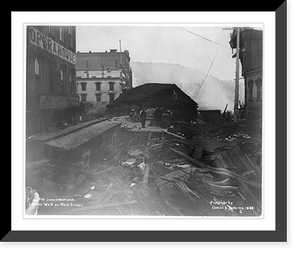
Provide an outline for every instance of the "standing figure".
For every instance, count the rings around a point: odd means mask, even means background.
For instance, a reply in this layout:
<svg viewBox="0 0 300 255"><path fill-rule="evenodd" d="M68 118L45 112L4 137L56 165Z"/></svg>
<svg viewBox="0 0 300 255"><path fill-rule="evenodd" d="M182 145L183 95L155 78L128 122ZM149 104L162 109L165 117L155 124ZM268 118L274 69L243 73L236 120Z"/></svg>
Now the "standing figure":
<svg viewBox="0 0 300 255"><path fill-rule="evenodd" d="M146 116L146 112L144 108L143 108L140 113L141 119L142 128L145 128Z"/></svg>
<svg viewBox="0 0 300 255"><path fill-rule="evenodd" d="M134 120L135 110L133 109L132 108L129 114L131 121L134 122Z"/></svg>
<svg viewBox="0 0 300 255"><path fill-rule="evenodd" d="M162 120L163 112L161 108L158 108L157 111L156 120L157 118L157 126L161 126L162 122Z"/></svg>

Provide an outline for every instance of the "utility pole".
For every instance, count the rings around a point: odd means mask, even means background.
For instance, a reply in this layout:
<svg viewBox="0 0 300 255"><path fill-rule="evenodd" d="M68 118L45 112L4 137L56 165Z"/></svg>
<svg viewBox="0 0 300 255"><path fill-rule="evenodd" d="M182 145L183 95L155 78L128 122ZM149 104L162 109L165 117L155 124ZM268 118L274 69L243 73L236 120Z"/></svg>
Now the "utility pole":
<svg viewBox="0 0 300 255"><path fill-rule="evenodd" d="M239 60L240 38L240 29L241 28L237 27L236 46L236 71L235 88L235 92L234 109L234 122L235 122L239 121L238 104L239 100Z"/></svg>
<svg viewBox="0 0 300 255"><path fill-rule="evenodd" d="M232 30L236 29L237 34L236 39L236 72L235 85L235 89L234 106L234 122L240 121L239 120L238 106L239 98L239 61L240 43L240 27L233 28L231 27L226 27L228 28L223 28L223 30Z"/></svg>
<svg viewBox="0 0 300 255"><path fill-rule="evenodd" d="M119 40L120 50L120 65L122 69L122 58L121 51L122 53L121 46L121 40Z"/></svg>

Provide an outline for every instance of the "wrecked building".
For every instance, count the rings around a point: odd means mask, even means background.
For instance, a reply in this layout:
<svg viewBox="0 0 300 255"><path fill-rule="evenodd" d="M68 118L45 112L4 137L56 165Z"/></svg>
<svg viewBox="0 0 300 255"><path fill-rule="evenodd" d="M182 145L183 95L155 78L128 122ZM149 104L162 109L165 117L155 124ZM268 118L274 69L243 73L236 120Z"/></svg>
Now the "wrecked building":
<svg viewBox="0 0 300 255"><path fill-rule="evenodd" d="M148 83L136 87L130 90L123 94L113 102L107 105L108 113L120 115L125 115L129 114L132 109L134 109L139 112L143 108L153 108L160 107L166 109L171 110L174 116L177 120L188 121L196 121L197 115L197 103L190 97L186 94L175 84L153 83Z"/></svg>
<svg viewBox="0 0 300 255"><path fill-rule="evenodd" d="M137 215L146 216L258 216L262 214L261 200L262 196L261 181L261 165L258 160L261 150L261 145L256 137L242 132L242 126L236 125L212 133L208 136L199 136L192 139L180 138L174 134L141 131L137 132L123 130L122 139L116 141L110 146L96 146L101 141L97 137L90 147L91 154L82 155L82 164L77 164L73 161L68 162L50 158L28 163L26 174L26 214L52 215L100 215L133 216ZM48 142L49 146L62 149L61 141L66 139L62 137ZM75 143L80 143L80 141L69 141L67 145ZM87 148L85 145L78 147Z"/></svg>

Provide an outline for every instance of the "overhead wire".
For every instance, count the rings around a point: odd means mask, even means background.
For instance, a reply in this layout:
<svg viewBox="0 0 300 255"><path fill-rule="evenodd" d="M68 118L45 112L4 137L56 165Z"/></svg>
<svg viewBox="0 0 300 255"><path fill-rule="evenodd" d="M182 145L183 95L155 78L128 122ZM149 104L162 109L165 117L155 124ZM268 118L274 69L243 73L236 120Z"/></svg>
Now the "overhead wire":
<svg viewBox="0 0 300 255"><path fill-rule="evenodd" d="M224 48L232 50L231 49L230 47L229 47L214 41L210 39L193 32L182 27L179 27L183 30L200 38L209 42L220 46ZM209 73L214 61L215 57L214 58L205 77L204 79L197 90L194 93L193 97L196 98L198 96L199 92L205 81ZM230 57L230 56L223 52L222 52L225 56Z"/></svg>
<svg viewBox="0 0 300 255"><path fill-rule="evenodd" d="M182 29L189 33L190 33L205 40L215 44L223 47L228 49L232 49L230 47L226 46L212 40L200 35L188 30L184 28L180 27Z"/></svg>

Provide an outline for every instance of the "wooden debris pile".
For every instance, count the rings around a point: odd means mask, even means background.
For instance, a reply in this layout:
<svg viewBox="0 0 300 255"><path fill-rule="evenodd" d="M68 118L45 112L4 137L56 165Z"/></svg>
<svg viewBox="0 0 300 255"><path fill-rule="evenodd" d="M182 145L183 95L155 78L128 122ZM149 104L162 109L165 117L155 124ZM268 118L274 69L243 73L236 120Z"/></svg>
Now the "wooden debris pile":
<svg viewBox="0 0 300 255"><path fill-rule="evenodd" d="M259 165L254 161L237 146L219 151L206 151L202 144L194 140L160 137L156 137L148 132L136 134L125 143L113 148L105 159L101 158L88 172L70 170L66 175L66 170L56 173L57 177L65 186L56 181L52 181L61 187L55 201L62 201L67 205L54 207L40 206L39 214L54 214L113 215L123 215L132 216L137 215L160 216L261 216L261 170ZM40 178L48 181L52 178L44 178L45 173L39 173ZM64 172L66 178L62 182ZM47 181L43 181L43 188Z"/></svg>

